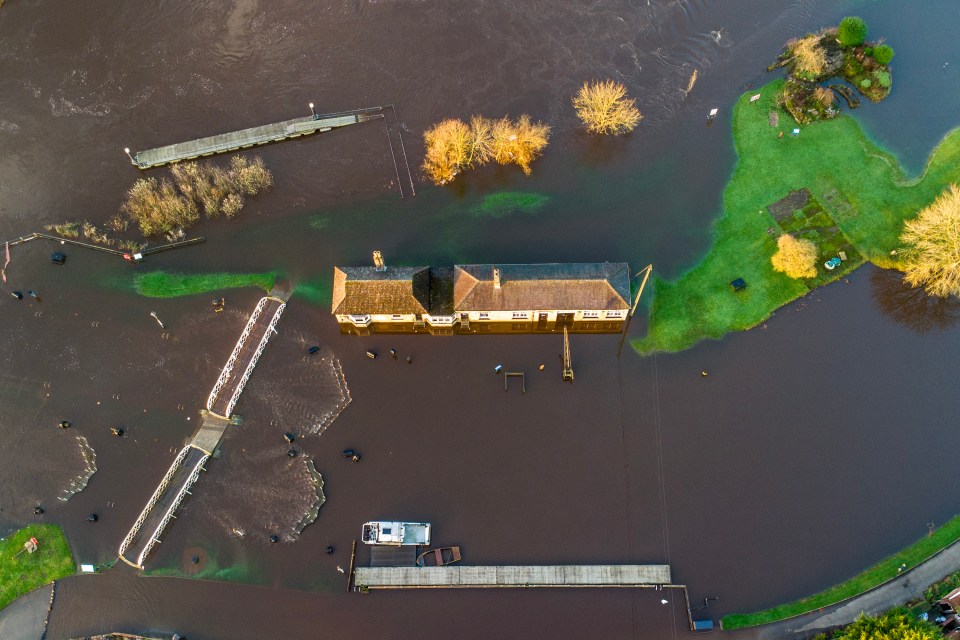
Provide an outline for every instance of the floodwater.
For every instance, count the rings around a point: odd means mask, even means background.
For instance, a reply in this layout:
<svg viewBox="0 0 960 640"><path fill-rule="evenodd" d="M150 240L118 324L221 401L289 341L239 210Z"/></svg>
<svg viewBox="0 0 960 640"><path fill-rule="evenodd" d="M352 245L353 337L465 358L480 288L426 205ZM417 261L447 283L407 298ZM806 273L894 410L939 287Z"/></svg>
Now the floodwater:
<svg viewBox="0 0 960 640"><path fill-rule="evenodd" d="M191 638L438 637L667 638L686 635L681 594L613 590L451 591L348 595L340 572L364 520L394 518L431 521L436 543L462 546L465 564L668 562L695 604L715 595L703 617L770 606L834 584L919 537L960 511L949 446L960 399L951 383L960 351L957 308L932 306L902 291L890 275L869 267L782 310L762 327L674 355L616 357L617 336L573 336L574 385L560 382L556 336L341 337L326 305L295 295L237 407L244 423L230 432L147 564L148 569L257 584L137 576L126 566L61 582L47 638L110 631L176 631ZM400 199L384 130L372 123L259 150L277 186L249 204L240 221L204 223L205 246L155 256L136 269L255 271L282 270L290 280L327 296L333 264L365 264L374 248L395 264L623 260L675 276L703 254L734 159L727 116L736 95L770 77L762 71L786 39L856 11L897 49L894 93L883 105L865 105L856 117L914 170L957 119L959 54L951 41L959 20L950 0L923 4L748 0L731 4L694 0L582 3L274 2L217 2L74 5L10 1L0 11L0 236L9 239L63 219L107 220L138 175L121 152L305 114L311 100L323 111L395 103L411 163L421 158L420 131L443 117L529 113L555 127L551 145L528 179L512 168L481 170L442 190L418 181L416 198ZM207 296L155 301L131 293L132 268L111 256L71 249L65 267L49 265L49 244L14 247L7 289L34 289L43 300L0 298L0 526L6 530L37 520L62 523L81 562L106 564L186 438L259 293L229 290L226 313L213 314ZM568 99L585 78L622 78L647 117L637 133L622 141L595 140L578 133ZM504 190L546 195L541 209L482 216L481 199ZM86 469L78 435L96 451L96 471L86 488L65 502L58 499ZM306 462L321 472L326 500L316 521L295 533L317 493ZM492 373L497 363L527 373L525 396ZM297 432L298 458L288 458L285 431ZM362 452L360 465L339 457L345 447ZM710 129L703 119L712 106L722 114ZM700 74L693 92L683 95L693 68ZM302 355L311 343L324 348L313 360Z"/></svg>

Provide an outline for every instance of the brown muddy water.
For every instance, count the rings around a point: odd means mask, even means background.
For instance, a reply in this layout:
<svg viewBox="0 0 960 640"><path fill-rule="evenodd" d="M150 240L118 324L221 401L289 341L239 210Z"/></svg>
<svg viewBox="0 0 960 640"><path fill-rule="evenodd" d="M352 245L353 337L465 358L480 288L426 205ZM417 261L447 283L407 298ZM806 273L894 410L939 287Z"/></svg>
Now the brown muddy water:
<svg viewBox="0 0 960 640"><path fill-rule="evenodd" d="M230 433L149 561L147 568L256 583L138 577L126 566L61 582L47 637L53 639L107 630L179 632L191 638L442 637L666 638L686 635L682 597L624 590L464 591L348 594L336 567L348 565L350 542L367 519L431 520L437 543L461 545L466 564L668 562L695 602L717 595L705 616L761 608L828 587L908 543L960 511L949 446L960 403L952 381L960 353L955 307L934 308L901 291L889 274L866 268L780 311L762 327L674 355L616 358L617 336L573 336L575 385L560 382L557 337L340 337L326 303L295 295L238 406L244 424ZM411 161L419 163L421 130L442 117L530 113L555 127L551 145L530 179L511 169L484 169L443 190L419 182L417 198L399 199L383 128L365 125L259 150L277 180L273 191L249 204L240 222L204 224L207 245L155 257L137 269L278 271L324 298L334 263L363 264L376 247L393 263L622 260L675 276L703 253L734 158L727 114L743 87L767 81L763 69L786 39L856 11L897 49L895 89L887 103L863 107L856 116L915 171L957 117L957 13L949 0L922 4L795 1L547 3L329 2L60 3L12 1L0 11L0 237L14 237L63 218L108 219L137 175L121 148L143 148L304 114L311 100L324 112L393 102L397 107ZM43 301L0 296L0 524L4 531L38 519L63 524L80 561L106 564L185 439L259 292L228 291L226 313L212 314L208 296L156 301L133 294L131 267L110 256L71 250L64 268L49 265L50 245L15 247L8 289L34 289ZM639 131L623 141L597 141L577 133L568 98L585 78L622 78L647 116ZM504 191L540 193L541 208L484 214L483 198ZM309 457L323 477L327 502L301 535L293 532L314 490L304 464ZM65 502L57 499L84 470L77 435L94 447L97 471L85 489ZM527 395L504 391L493 368L527 371ZM393 348L415 360L367 359L364 350ZM295 460L286 456L285 431L300 433ZM360 465L339 458L344 447L363 452ZM694 67L700 78L689 97L683 91ZM722 116L706 129L704 115L716 105ZM302 355L311 343L324 346L315 360Z"/></svg>

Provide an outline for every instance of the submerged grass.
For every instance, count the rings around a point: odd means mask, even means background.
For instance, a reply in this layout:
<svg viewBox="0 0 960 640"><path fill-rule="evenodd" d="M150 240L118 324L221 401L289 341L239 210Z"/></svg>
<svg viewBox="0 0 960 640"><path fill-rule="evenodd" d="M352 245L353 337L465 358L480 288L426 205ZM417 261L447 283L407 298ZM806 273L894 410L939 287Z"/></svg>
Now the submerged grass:
<svg viewBox="0 0 960 640"><path fill-rule="evenodd" d="M41 586L76 573L76 564L62 529L58 525L34 524L19 530L0 542L0 609L5 607L18 597ZM38 540L37 550L31 554L24 551L18 554L32 536Z"/></svg>
<svg viewBox="0 0 960 640"><path fill-rule="evenodd" d="M330 306L332 298L332 288L329 280L310 280L308 281L298 282L293 289L293 295L317 306Z"/></svg>
<svg viewBox="0 0 960 640"><path fill-rule="evenodd" d="M923 562L960 538L960 516L956 516L930 535L922 539L844 582L821 592L796 601L751 614L733 614L723 617L721 622L723 630L730 630L770 623L805 613L831 605L863 593L888 581L898 575L903 564L908 570Z"/></svg>
<svg viewBox="0 0 960 640"><path fill-rule="evenodd" d="M784 82L778 79L762 88L760 100L750 103L748 93L741 97L734 110L733 133L739 159L733 175L724 192L723 214L715 223L713 246L700 263L675 281L656 280L648 335L631 343L639 353L682 350L705 338L718 338L731 331L748 329L767 319L774 310L803 295L813 287L839 278L841 273L825 273L821 262L818 266L818 278L808 283L774 271L769 260L776 250L776 234L767 231L778 226L766 208L793 190L808 188L863 257L883 267L897 267L889 251L898 248L902 223L935 199L948 183L960 181L960 130L951 131L934 150L922 175L908 180L896 158L873 143L852 117L844 116L803 127L798 137L777 134L797 126L788 115L781 113L781 127L769 127L768 115ZM745 278L748 288L735 294L728 284L736 278Z"/></svg>
<svg viewBox="0 0 960 640"><path fill-rule="evenodd" d="M515 214L530 214L537 213L545 207L549 200L549 195L533 192L524 192L508 191L487 195L477 204L471 207L470 212L476 216L500 218Z"/></svg>
<svg viewBox="0 0 960 640"><path fill-rule="evenodd" d="M168 273L162 270L135 275L134 288L138 294L149 297L166 298L194 295L231 288L239 288L253 286L269 291L273 286L277 277L277 272L239 274L225 273L191 274Z"/></svg>

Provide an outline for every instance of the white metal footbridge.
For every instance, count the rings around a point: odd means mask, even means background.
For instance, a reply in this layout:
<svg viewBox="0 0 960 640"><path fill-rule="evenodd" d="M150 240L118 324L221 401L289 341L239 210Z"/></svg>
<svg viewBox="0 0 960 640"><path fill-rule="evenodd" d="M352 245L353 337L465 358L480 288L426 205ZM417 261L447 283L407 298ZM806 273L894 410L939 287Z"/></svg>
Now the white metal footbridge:
<svg viewBox="0 0 960 640"><path fill-rule="evenodd" d="M203 469L204 464L212 454L227 426L238 399L270 337L276 330L276 326L286 305L286 296L274 291L260 300L254 310L208 398L202 426L187 445L180 451L119 547L119 557L125 562L141 570L145 560L155 545L160 542L162 533Z"/></svg>

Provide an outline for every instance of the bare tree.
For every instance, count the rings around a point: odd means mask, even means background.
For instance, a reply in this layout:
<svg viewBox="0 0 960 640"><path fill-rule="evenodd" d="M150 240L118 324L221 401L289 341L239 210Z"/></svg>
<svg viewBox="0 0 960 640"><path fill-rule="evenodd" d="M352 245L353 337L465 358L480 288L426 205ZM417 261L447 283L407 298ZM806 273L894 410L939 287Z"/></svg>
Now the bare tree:
<svg viewBox="0 0 960 640"><path fill-rule="evenodd" d="M636 101L628 97L625 85L609 80L585 82L573 99L573 104L577 114L589 131L594 133L619 135L633 130L644 117L636 106ZM690 80L689 87L691 88L696 79L696 69Z"/></svg>

